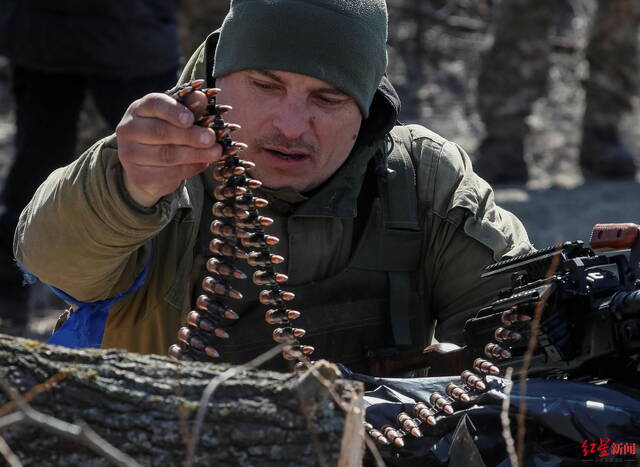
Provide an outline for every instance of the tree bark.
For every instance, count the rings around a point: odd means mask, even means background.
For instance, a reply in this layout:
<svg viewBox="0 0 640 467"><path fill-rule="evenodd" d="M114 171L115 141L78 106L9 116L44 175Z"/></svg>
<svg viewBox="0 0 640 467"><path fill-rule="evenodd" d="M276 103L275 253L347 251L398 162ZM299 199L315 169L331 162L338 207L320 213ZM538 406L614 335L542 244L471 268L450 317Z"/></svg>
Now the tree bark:
<svg viewBox="0 0 640 467"><path fill-rule="evenodd" d="M82 420L109 442L144 465L182 465L186 457L185 442L189 439L200 398L209 381L228 369L228 365L201 363L177 363L159 355L140 355L118 350L73 350L0 334L0 376L22 394L61 372L68 374L53 387L37 394L29 404L37 410L71 423ZM342 440L345 413L336 405L325 386L309 372L300 375L253 370L245 370L219 386L209 401L193 465L277 466L355 465L340 459L341 439L344 458L362 448L360 441L353 442ZM21 425L2 430L0 434L25 465L66 465L101 466L110 464L89 449L33 426ZM358 383L342 381L335 366L325 362L316 367L342 398L356 407L361 402L362 388ZM0 412L9 399L8 394L0 393ZM352 434L347 439L362 439Z"/></svg>

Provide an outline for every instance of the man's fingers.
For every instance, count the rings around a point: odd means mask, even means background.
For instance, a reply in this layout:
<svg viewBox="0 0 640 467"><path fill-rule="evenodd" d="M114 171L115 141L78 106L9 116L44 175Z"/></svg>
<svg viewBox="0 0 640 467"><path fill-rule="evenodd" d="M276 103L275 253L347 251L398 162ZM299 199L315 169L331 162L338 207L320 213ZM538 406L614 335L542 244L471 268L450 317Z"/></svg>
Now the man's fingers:
<svg viewBox="0 0 640 467"><path fill-rule="evenodd" d="M135 164L125 167L126 173L129 183L137 187L145 187L140 189L152 193L160 192L163 195L175 191L183 180L198 174L207 168L209 164L203 163L193 163L170 167L147 166Z"/></svg>
<svg viewBox="0 0 640 467"><path fill-rule="evenodd" d="M197 126L181 127L177 126L170 122L156 118L146 117L139 117L122 124L117 128L117 135L120 140L127 141L127 140L149 145L175 145L190 146L194 148L211 148L216 142L215 133L209 128Z"/></svg>
<svg viewBox="0 0 640 467"><path fill-rule="evenodd" d="M139 117L154 118L160 119L172 124L177 127L186 128L192 125L194 121L194 117L193 112L170 96L160 93L152 93L143 97L132 104L132 113Z"/></svg>
<svg viewBox="0 0 640 467"><path fill-rule="evenodd" d="M193 123L207 110L209 102L209 92L199 91L195 85L181 103L171 96L159 93L149 94L131 104L116 129L119 158L124 170L125 187L136 202L142 205L149 206L154 204L163 196L175 190L182 181L203 171L213 162L220 160L223 151L221 146L216 143L216 135L213 130L207 128L204 120ZM236 151L242 148L230 149Z"/></svg>
<svg viewBox="0 0 640 467"><path fill-rule="evenodd" d="M199 91L195 91L190 93L183 98L182 104L190 110L191 110L194 115L196 121L204 115L207 109L209 102L207 95L203 92Z"/></svg>
<svg viewBox="0 0 640 467"><path fill-rule="evenodd" d="M120 148L120 159L126 170L133 165L141 167L178 167L183 165L198 164L209 164L219 160L222 156L222 147L217 144L207 148L196 148L188 146L178 145L154 145L134 143L126 144L124 149Z"/></svg>

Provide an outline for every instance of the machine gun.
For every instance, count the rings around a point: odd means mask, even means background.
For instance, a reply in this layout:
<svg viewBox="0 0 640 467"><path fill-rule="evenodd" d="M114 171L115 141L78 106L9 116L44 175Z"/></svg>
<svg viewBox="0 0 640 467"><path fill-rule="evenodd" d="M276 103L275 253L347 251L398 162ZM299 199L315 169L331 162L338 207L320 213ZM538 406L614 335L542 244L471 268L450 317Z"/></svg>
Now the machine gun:
<svg viewBox="0 0 640 467"><path fill-rule="evenodd" d="M444 446L449 454L460 448L466 466L473 451L488 465L502 464L506 456L500 433L496 430L498 414L502 412L503 397L498 395L510 384L500 377L506 367L512 367L518 376L531 378L511 393L511 408L505 412L513 416L526 408L527 438L544 447L544 464L576 455L576 433L602 433L634 443L639 439L636 421L640 410L640 369L640 226L633 224L600 224L593 228L589 248L580 241L570 242L503 261L484 268L483 277L510 273L511 285L464 323L465 347L439 343L429 346L422 353L376 360L371 372L375 377L346 372L351 377L376 388L365 393L367 434L379 445L402 449L406 457L428 457ZM406 371L429 369L429 376L447 376L436 378L407 377ZM459 437L460 430L468 430L467 416L474 431ZM591 406L595 403L601 408L595 417Z"/></svg>
<svg viewBox="0 0 640 467"><path fill-rule="evenodd" d="M376 388L365 393L366 415L365 431L377 444L402 450L405 458L431 459L435 453L446 451L452 464L467 465L472 457L477 465L501 465L508 461L499 431L498 414L516 415L526 410L527 438L537 449L527 448L527 462L534 458L544 465L576 456L576 433L597 433L634 443L639 439L636 420L640 414L640 286L640 226L633 224L600 224L593 228L589 248L580 241L569 242L487 266L481 276L511 274L511 285L464 323L465 347L439 343L429 346L420 354L376 360L371 369L374 376L345 373ZM509 410L504 409L502 391L511 384L499 377L505 367L512 367L520 377L533 377L524 384L514 383ZM406 378L406 372L429 368L429 376L448 376L436 378ZM404 457L387 456L391 463ZM594 403L599 407L597 417L593 411ZM461 452L457 461L452 452ZM403 378L388 378L402 374Z"/></svg>
<svg viewBox="0 0 640 467"><path fill-rule="evenodd" d="M638 383L640 344L640 227L634 224L599 224L594 227L588 248L580 241L570 242L497 263L485 268L482 278L497 274L511 274L511 287L500 292L498 298L465 323L464 334L468 354L490 357L498 367L513 366L517 373L522 366L532 329L530 323L537 309L541 316L537 339L528 370L529 375L543 377L633 378ZM521 338L492 344L514 332Z"/></svg>
<svg viewBox="0 0 640 467"><path fill-rule="evenodd" d="M374 375L388 376L429 366L429 376L454 374L473 367L477 358L487 358L501 370L509 366L513 367L516 374L521 370L532 331L531 322L538 310L540 317L540 324L527 372L530 376L579 379L584 378L612 378L636 386L640 380L640 228L635 224L598 224L593 228L589 248L580 241L569 242L496 263L485 268L482 277L500 274L511 274L511 287L500 291L497 299L481 309L464 326L465 347L459 348L451 344L437 344L427 347L422 354L381 361L371 370Z"/></svg>

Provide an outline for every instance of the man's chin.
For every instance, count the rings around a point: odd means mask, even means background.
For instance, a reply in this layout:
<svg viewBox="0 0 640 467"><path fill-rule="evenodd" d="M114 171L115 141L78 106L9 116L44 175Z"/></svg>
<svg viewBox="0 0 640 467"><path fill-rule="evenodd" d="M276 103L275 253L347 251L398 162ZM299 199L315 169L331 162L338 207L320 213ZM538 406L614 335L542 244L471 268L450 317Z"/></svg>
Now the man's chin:
<svg viewBox="0 0 640 467"><path fill-rule="evenodd" d="M288 182L265 183L263 181L263 187L269 190L278 191L295 191L301 193L305 192L310 190L312 188L308 188L308 185L304 185L297 183Z"/></svg>
<svg viewBox="0 0 640 467"><path fill-rule="evenodd" d="M315 179L311 179L307 178L302 175L284 174L275 172L270 174L257 173L255 178L262 182L263 187L273 190L292 190L303 194L305 193L314 191L318 187L323 185L325 181L319 181ZM301 173L306 172L308 175L308 171L301 171Z"/></svg>
<svg viewBox="0 0 640 467"><path fill-rule="evenodd" d="M259 166L257 162L253 173L250 172L250 176L260 181L263 187L273 190L282 190L287 189L296 191L302 193L311 190L320 184L316 181L305 177L304 174L309 174L310 170L264 170L264 160Z"/></svg>

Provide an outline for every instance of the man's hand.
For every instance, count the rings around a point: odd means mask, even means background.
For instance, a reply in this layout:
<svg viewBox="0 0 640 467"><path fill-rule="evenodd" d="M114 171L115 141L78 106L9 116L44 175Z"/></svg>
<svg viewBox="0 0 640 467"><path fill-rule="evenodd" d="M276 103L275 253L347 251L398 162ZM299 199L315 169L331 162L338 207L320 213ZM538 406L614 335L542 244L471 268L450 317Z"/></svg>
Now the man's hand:
<svg viewBox="0 0 640 467"><path fill-rule="evenodd" d="M124 169L124 181L126 189L136 202L144 206L152 206L162 197L175 191L182 181L203 171L212 163L220 159L222 155L222 148L216 141L215 133L210 128L193 125L196 118L204 112L207 104L207 97L203 92L197 91L190 94L185 101L186 106L166 94L156 93L149 94L131 104L116 129L119 159Z"/></svg>

